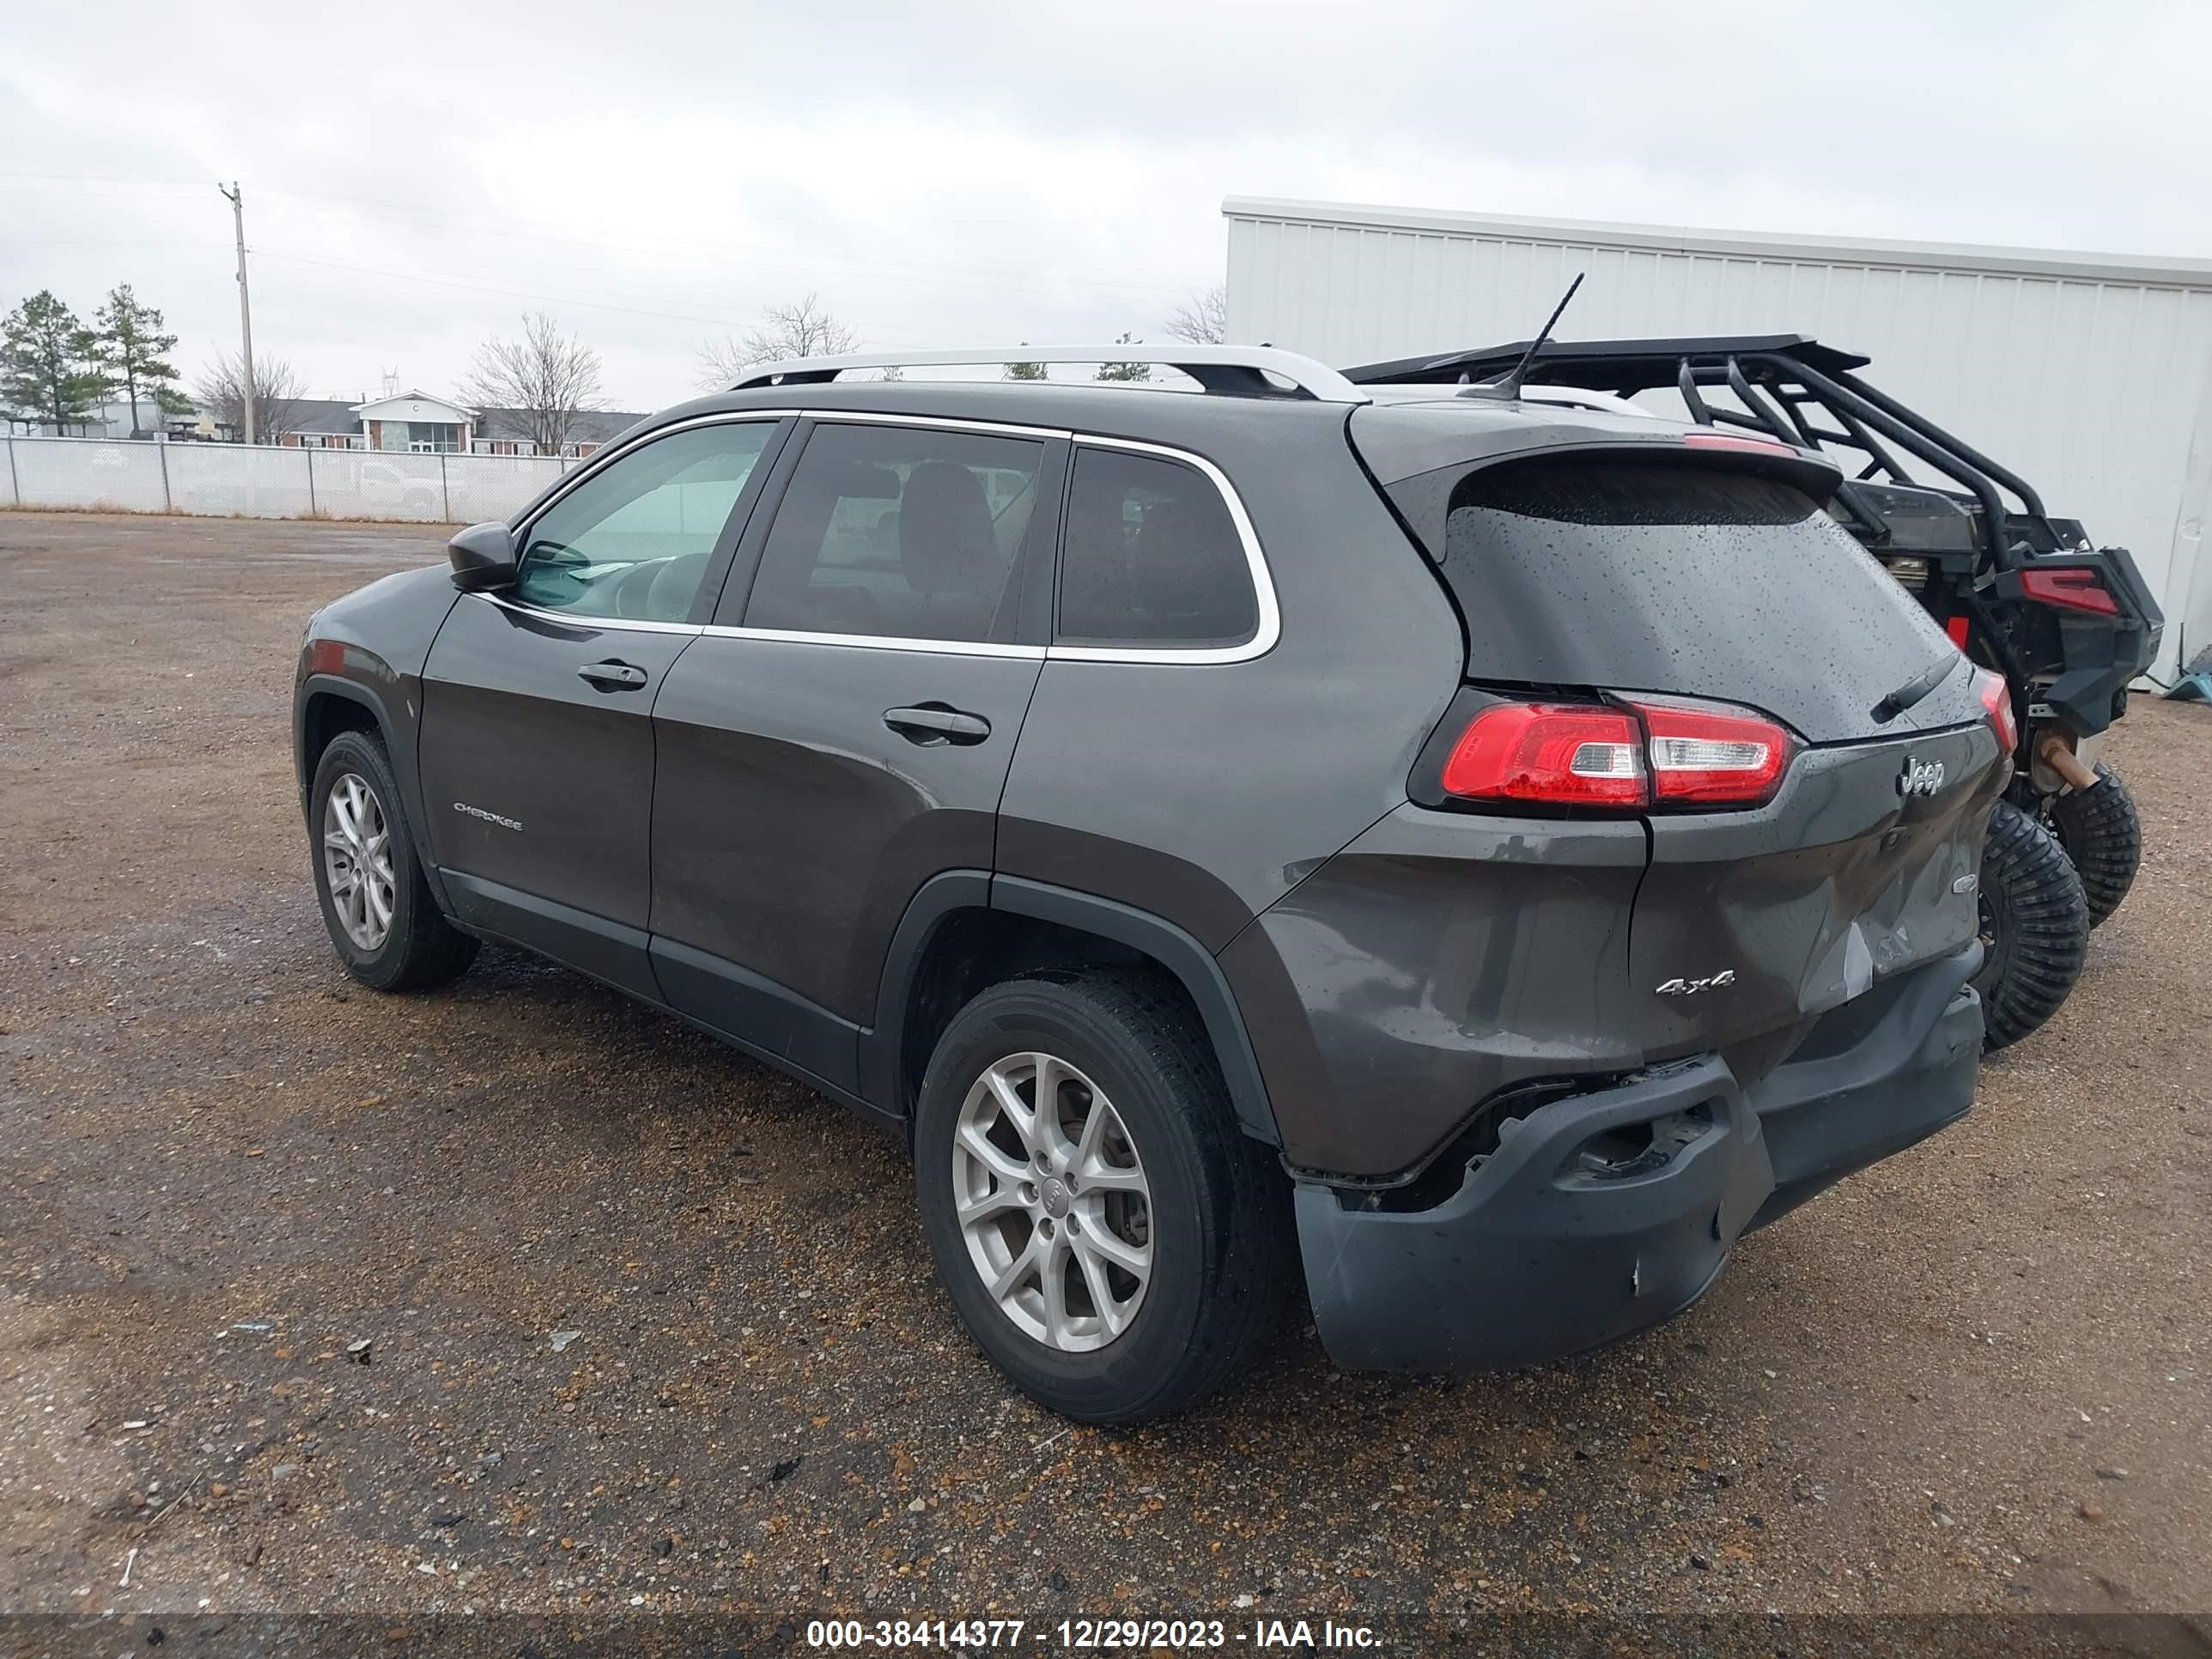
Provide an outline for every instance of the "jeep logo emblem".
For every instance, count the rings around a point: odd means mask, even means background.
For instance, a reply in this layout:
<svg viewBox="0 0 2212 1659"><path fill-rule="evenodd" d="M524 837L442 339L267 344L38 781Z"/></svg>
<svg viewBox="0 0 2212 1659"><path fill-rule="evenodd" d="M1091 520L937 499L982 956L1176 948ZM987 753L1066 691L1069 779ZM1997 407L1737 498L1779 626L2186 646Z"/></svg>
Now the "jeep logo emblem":
<svg viewBox="0 0 2212 1659"><path fill-rule="evenodd" d="M1900 798L1932 797L1942 788L1946 776L1945 764L1941 761L1925 762L1907 756L1897 780L1897 790Z"/></svg>

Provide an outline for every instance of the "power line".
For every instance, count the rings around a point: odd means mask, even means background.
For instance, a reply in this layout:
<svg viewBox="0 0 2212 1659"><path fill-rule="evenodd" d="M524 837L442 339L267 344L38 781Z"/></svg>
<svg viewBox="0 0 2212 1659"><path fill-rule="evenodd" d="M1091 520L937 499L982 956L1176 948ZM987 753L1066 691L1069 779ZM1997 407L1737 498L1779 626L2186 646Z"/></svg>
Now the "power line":
<svg viewBox="0 0 2212 1659"><path fill-rule="evenodd" d="M1048 293L1064 289L1115 290L1134 295L1182 297L1188 285L1069 276L1037 280L996 268L847 253L817 254L746 242L712 242L676 238L617 239L580 236L572 224L478 209L446 209L256 185L260 195L319 210L453 223L479 233L606 251L629 252L720 260L805 274L828 266L850 267L860 274L899 274L948 286ZM109 176L0 172L0 178L34 179L75 185L100 184L150 189L189 184L193 181L130 179ZM788 264L758 258L763 253L781 256ZM534 232L512 228L520 226L538 228ZM191 199L180 194L163 199Z"/></svg>
<svg viewBox="0 0 2212 1659"><path fill-rule="evenodd" d="M306 210L439 222L479 234L608 252L696 258L814 276L824 267L847 267L858 276L930 283L988 292L1012 290L1050 294L1079 287L1162 296L1181 289L1098 278L1053 278L1042 284L983 268L843 254L788 255L800 264L757 258L759 245L707 243L672 239L651 242L542 234L573 228L555 222L476 210L449 210L267 188L261 194ZM264 247L255 252L289 263L534 301L726 328L746 327L757 319L732 318L704 310L675 311L648 303L623 303L644 297L586 289L546 293L506 284L357 263ZM0 178L85 185L116 186L168 199L196 199L169 190L194 181L1 171ZM0 243L28 246L135 246L211 250L221 244L128 239L10 239ZM941 343L1011 343L935 334L925 341L884 333L857 319L854 325L881 344L921 347ZM980 282L927 273L951 270L988 279ZM241 223L238 240L242 287L244 253ZM513 230L512 226L538 226L541 231Z"/></svg>
<svg viewBox="0 0 2212 1659"><path fill-rule="evenodd" d="M111 246L206 250L219 249L225 246L216 242L157 240L137 239L0 238L0 246Z"/></svg>
<svg viewBox="0 0 2212 1659"><path fill-rule="evenodd" d="M780 268L805 270L834 264L881 268L887 272L951 271L988 280L964 284L951 277L928 278L957 286L1041 288L1013 273L990 268L846 253L810 254L799 251L744 242L707 242L687 239L658 238L631 241L578 237L569 224L478 210L439 209L268 188L263 193L289 202L400 217L461 222L462 227L491 234L593 248L664 254L677 251L697 258L727 259L732 253L771 253L806 263ZM1054 285L1115 289L1154 295L1182 295L1181 286L1091 277L1051 278ZM553 236L509 229L518 224L569 234Z"/></svg>
<svg viewBox="0 0 2212 1659"><path fill-rule="evenodd" d="M257 250L261 258L525 300L553 306L577 305L623 313L730 328L749 326L758 319L733 318L696 312L681 313L577 296L592 290L552 294L384 267L374 267L264 247ZM939 336L927 342L905 339L878 332L868 324L855 319L853 325L886 344L919 347L944 343L951 337Z"/></svg>
<svg viewBox="0 0 2212 1659"><path fill-rule="evenodd" d="M93 183L200 187L204 181L198 179L151 179L103 175L70 174L9 170L0 172L0 178L55 181L73 184Z"/></svg>

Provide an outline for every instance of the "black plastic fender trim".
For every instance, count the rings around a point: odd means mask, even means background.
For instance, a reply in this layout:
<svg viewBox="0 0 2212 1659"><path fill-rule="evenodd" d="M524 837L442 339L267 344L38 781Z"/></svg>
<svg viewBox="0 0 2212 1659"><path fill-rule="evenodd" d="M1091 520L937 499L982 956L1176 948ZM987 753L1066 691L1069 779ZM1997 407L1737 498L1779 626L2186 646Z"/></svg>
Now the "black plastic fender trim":
<svg viewBox="0 0 2212 1659"><path fill-rule="evenodd" d="M305 750L306 714L310 701L318 695L335 696L366 709L374 719L400 790L416 858L435 902L448 920L459 920L454 896L430 850L426 804L422 797L416 757L410 744L403 748L396 734L399 729L380 692L367 684L327 673L311 673L299 682L293 698L292 736L301 809L312 837L315 834L308 792L313 781L313 765Z"/></svg>
<svg viewBox="0 0 2212 1659"><path fill-rule="evenodd" d="M1243 1132L1272 1147L1281 1144L1255 1051L1223 969L1194 936L1167 920L1110 899L1024 878L956 870L934 876L917 890L892 938L879 987L876 1023L860 1040L860 1091L868 1100L906 1116L912 1109L901 1088L899 1069L914 975L934 931L952 914L962 909L985 908L1020 915L1093 933L1150 956L1182 984L1205 1024Z"/></svg>

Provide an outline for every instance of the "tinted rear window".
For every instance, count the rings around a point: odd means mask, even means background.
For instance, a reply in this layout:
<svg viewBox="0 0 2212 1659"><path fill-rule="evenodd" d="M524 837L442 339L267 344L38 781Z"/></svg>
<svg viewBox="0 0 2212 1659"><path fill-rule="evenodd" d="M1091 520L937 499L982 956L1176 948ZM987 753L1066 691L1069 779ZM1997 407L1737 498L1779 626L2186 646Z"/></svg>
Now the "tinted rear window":
<svg viewBox="0 0 2212 1659"><path fill-rule="evenodd" d="M1872 734L1871 705L1951 648L1938 628L1808 495L1783 481L1695 464L1580 454L1504 463L1468 472L1450 483L1437 554L1468 627L1470 678L1675 692L1735 701L1780 715L1815 742ZM1428 474L1392 487L1418 526L1423 504L1432 515L1441 479Z"/></svg>

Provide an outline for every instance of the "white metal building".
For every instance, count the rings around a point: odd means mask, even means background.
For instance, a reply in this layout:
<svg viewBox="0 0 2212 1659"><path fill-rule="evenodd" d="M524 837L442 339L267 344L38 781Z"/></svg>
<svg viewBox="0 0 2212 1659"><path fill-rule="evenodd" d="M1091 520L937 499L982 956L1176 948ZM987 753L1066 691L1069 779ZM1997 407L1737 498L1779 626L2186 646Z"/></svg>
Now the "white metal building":
<svg viewBox="0 0 2212 1659"><path fill-rule="evenodd" d="M1261 198L1228 198L1228 337L1293 349L1340 366L1528 338L1577 271L1589 276L1557 332L1566 340L1797 332L1873 358L1865 377L2027 477L2055 513L2081 520L2094 542L2130 546L2167 615L2160 682L2212 647L2212 576L2201 556L2212 505L2212 262L2000 247L1811 238L1473 215Z"/></svg>

